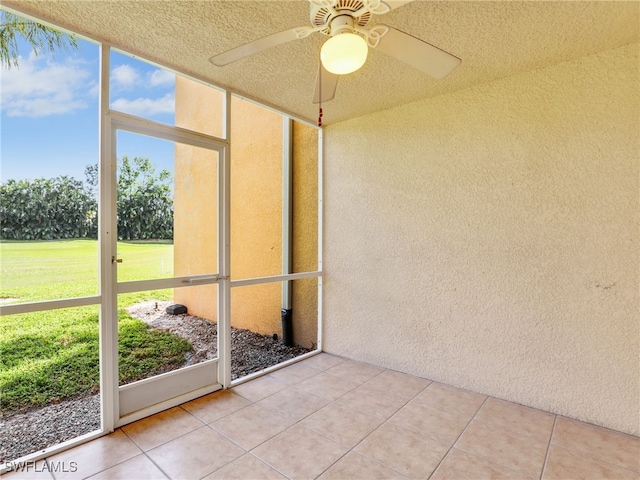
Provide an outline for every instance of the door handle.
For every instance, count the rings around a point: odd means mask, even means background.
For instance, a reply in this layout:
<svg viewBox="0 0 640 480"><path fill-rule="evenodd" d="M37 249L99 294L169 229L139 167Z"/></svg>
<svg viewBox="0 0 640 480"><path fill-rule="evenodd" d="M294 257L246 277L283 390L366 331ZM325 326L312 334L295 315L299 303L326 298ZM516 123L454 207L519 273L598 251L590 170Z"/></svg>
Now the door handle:
<svg viewBox="0 0 640 480"><path fill-rule="evenodd" d="M120 258L116 258L115 256L112 256L112 264L118 263L122 263L124 261Z"/></svg>
<svg viewBox="0 0 640 480"><path fill-rule="evenodd" d="M209 283L211 279L212 280L220 280L220 278L217 274L212 276L205 276L193 278L184 279L183 278L182 283L190 285L202 283Z"/></svg>

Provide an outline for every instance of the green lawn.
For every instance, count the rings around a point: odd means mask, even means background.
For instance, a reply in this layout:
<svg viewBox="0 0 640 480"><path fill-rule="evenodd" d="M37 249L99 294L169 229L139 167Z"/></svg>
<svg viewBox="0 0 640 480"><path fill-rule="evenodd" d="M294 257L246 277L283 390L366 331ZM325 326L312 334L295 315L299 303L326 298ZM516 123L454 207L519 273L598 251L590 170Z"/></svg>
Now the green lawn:
<svg viewBox="0 0 640 480"><path fill-rule="evenodd" d="M19 410L97 391L99 382L98 339L98 306L89 306L0 317L0 402L3 412ZM96 240L71 240L67 241L0 242L0 296L8 303L45 300L98 294L98 245ZM172 297L172 289L123 295L118 297L119 337L119 371L121 384L150 376L182 364L184 360L184 353L191 350L191 344L168 332L149 329L144 323L126 314L125 307L143 300L166 300ZM118 243L118 257L124 260L117 268L120 281L171 276L173 266L173 248L170 243Z"/></svg>
<svg viewBox="0 0 640 480"><path fill-rule="evenodd" d="M0 242L0 259L2 267L0 275L0 297L18 299L9 303L66 298L98 294L99 273L98 242L94 240L61 240L63 241ZM173 245L166 243L118 242L118 255L123 261L118 267L118 280L123 281L168 277L173 274Z"/></svg>

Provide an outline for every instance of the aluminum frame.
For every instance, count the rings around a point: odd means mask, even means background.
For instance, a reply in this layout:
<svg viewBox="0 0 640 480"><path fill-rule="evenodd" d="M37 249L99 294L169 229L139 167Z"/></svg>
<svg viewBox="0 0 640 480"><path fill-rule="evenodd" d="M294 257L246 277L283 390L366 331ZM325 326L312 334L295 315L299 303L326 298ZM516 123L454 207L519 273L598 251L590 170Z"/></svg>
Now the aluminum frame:
<svg viewBox="0 0 640 480"><path fill-rule="evenodd" d="M100 305L99 335L101 429L21 457L14 461L36 461L112 432L115 428L172 406L208 393L211 389L203 388L137 411L124 418L118 418L119 406L117 323L117 294L159 287L165 279L117 283L114 261L117 243L115 201L116 197L116 130L123 130L218 151L219 200L218 205L218 275L166 278L167 288L176 287L175 282L187 280L197 281L201 284L218 283L218 353L218 381L224 389L232 386L230 367L230 293L231 287L318 277L318 348L312 352L237 380L234 384L241 383L322 352L323 323L322 308L323 183L323 131L312 122L281 110L268 103L235 93L232 89L217 87L200 78L188 77L225 93L223 139L110 110L109 105L110 44L90 37L83 37L99 45L99 129L98 133L99 151L99 218L99 295L0 306L0 316L90 305ZM318 130L318 271L250 279L230 281L230 139L231 98L234 94L240 98L247 100L284 116L285 120L294 120ZM15 8L8 10L36 21L42 21ZM147 62L178 74L182 74L160 63ZM5 473L8 469L6 464L0 467L0 473ZM55 26L61 30L76 34L65 29ZM211 148L212 143L220 148Z"/></svg>
<svg viewBox="0 0 640 480"><path fill-rule="evenodd" d="M224 387L218 377L221 365L226 361L213 360L160 375L156 375L127 385L117 385L118 398L113 400L111 407L110 424L112 429L139 419L141 410L146 416L163 410L171 406L184 402L191 392L212 392ZM117 166L116 150L117 142L117 132L122 131L142 135L206 149L217 153L217 187L219 199L225 194L221 192L224 180L220 174L224 169L224 160L229 149L227 140L123 113L109 110L105 117L110 127L110 139L111 151L106 155L109 166L109 183L114 191L117 184L116 170ZM117 282L117 262L112 261L117 257L117 232L115 204L115 190L113 196L109 199L112 233L108 240L111 245L111 255L102 260L110 262L109 275L114 277L109 280L114 286L113 294L109 301L114 309L106 319L115 324L108 333L117 350L118 335L117 328L117 294L155 289L174 288L213 284L218 284L218 306L222 302L223 292L219 284L225 275L219 271L203 275L180 276L164 279L157 279ZM223 201L217 217L218 231L224 230L222 226L228 217L226 206ZM173 389L173 377L180 372L185 373L181 380L190 379L183 383L180 391ZM118 359L117 352L113 352L110 359L112 370L117 372L113 381L117 381ZM224 326L219 330L218 343L224 335ZM214 377L207 369L215 369ZM220 234L217 243L220 251ZM218 353L223 352L218 344ZM110 235L105 229L104 234Z"/></svg>

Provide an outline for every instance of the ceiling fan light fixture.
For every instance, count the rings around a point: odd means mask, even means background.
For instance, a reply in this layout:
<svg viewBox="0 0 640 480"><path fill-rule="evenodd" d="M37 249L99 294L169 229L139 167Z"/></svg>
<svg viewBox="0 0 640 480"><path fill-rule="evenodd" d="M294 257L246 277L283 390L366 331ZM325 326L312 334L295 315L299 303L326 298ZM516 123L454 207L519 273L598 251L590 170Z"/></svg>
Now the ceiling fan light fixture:
<svg viewBox="0 0 640 480"><path fill-rule="evenodd" d="M324 44L321 49L320 55L322 64L327 71L337 75L343 75L355 72L364 65L367 58L368 51L368 47L364 38L354 33L340 33L329 38Z"/></svg>

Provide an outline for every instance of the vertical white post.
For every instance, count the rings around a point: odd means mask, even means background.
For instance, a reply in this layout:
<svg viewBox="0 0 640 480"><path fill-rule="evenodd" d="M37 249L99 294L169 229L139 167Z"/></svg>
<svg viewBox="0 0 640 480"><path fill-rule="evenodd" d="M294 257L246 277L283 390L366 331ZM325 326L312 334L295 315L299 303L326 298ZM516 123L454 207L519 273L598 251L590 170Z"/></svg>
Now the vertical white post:
<svg viewBox="0 0 640 480"><path fill-rule="evenodd" d="M99 111L99 143L100 147L99 158L99 231L98 238L100 253L100 283L101 305L99 326L100 330L99 343L101 405L101 421L103 430L109 432L113 430L119 416L118 387L118 327L115 264L113 260L117 254L116 210L116 189L115 138L108 115L109 106L110 45L100 44L100 88Z"/></svg>
<svg viewBox="0 0 640 480"><path fill-rule="evenodd" d="M230 188L231 142L231 93L226 90L224 106L224 136L228 142L218 162L218 263L221 278L218 287L218 380L225 389L231 385L231 329L230 306Z"/></svg>
<svg viewBox="0 0 640 480"><path fill-rule="evenodd" d="M323 133L323 129L319 127L318 132L318 190L317 194L318 202L318 269L321 273L318 279L318 337L317 344L319 350L323 350L323 263L323 164L324 156Z"/></svg>
<svg viewBox="0 0 640 480"><path fill-rule="evenodd" d="M287 117L283 117L283 136L282 145L283 153L282 176L282 274L284 275L292 273L292 232L293 198L292 194L293 180L293 120ZM282 309L291 309L291 281L284 281L282 284Z"/></svg>

